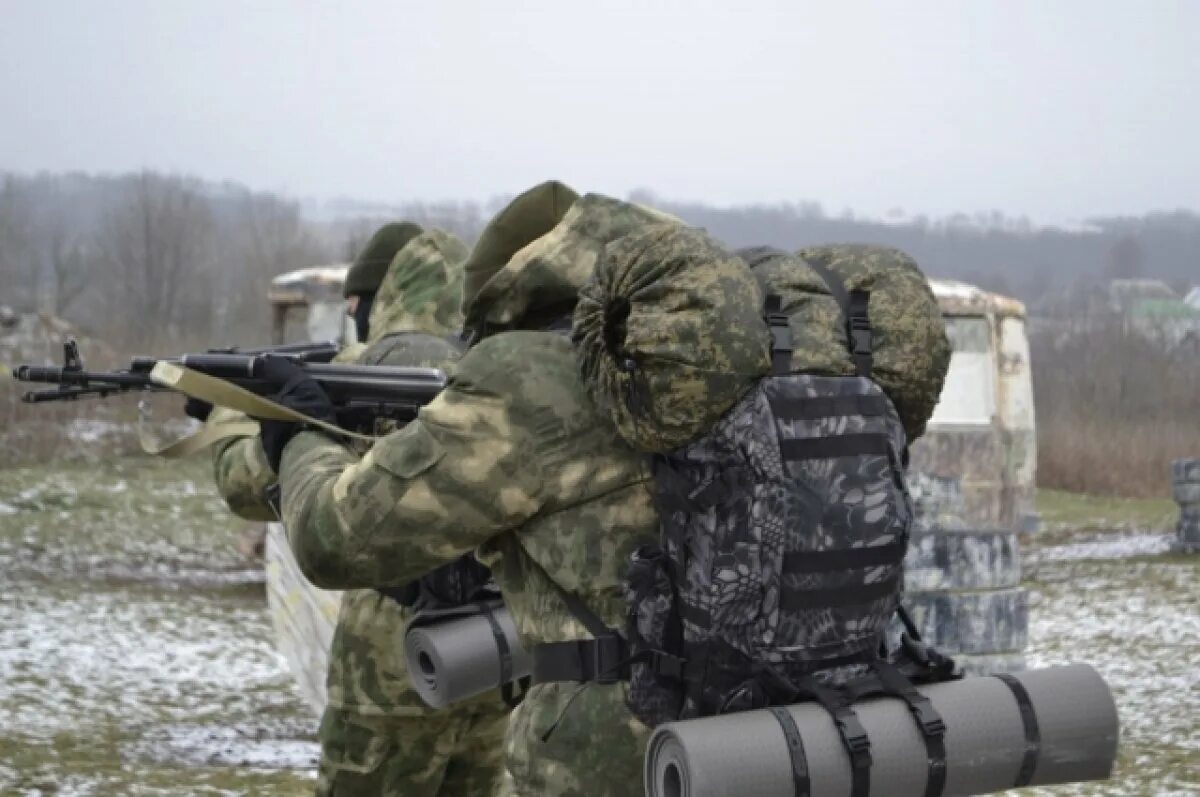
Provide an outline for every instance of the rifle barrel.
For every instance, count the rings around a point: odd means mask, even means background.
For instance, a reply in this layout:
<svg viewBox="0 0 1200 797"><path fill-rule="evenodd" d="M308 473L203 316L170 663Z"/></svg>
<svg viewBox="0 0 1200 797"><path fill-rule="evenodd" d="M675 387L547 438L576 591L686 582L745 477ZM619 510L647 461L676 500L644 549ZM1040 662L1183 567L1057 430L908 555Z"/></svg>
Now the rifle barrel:
<svg viewBox="0 0 1200 797"><path fill-rule="evenodd" d="M83 386L98 383L115 386L136 387L147 386L151 384L147 375L123 371L109 372L94 372L51 366L20 365L14 373L15 378L20 381Z"/></svg>

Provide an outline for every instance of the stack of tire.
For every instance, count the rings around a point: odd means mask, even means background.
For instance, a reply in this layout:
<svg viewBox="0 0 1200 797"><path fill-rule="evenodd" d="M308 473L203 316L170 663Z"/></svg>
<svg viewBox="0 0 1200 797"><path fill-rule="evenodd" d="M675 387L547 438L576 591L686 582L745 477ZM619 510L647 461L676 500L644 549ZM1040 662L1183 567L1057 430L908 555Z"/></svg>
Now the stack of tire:
<svg viewBox="0 0 1200 797"><path fill-rule="evenodd" d="M956 485L951 481L918 475L911 482L917 513L906 561L904 602L924 640L954 657L969 674L987 674L1025 669L1024 651L1027 644L1029 611L1027 591L1022 586L1018 535L1015 531L971 528L960 519Z"/></svg>
<svg viewBox="0 0 1200 797"><path fill-rule="evenodd" d="M1172 466L1173 488L1174 497L1181 509L1179 522L1177 528L1177 550L1184 553L1200 553L1200 458L1176 460Z"/></svg>

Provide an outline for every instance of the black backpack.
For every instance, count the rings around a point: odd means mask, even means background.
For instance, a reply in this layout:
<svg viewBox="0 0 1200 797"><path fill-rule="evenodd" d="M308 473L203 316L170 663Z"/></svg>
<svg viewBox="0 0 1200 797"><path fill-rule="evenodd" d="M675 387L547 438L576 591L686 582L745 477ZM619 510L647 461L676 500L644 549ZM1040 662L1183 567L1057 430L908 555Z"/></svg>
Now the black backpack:
<svg viewBox="0 0 1200 797"><path fill-rule="evenodd" d="M907 701L930 746L931 789L944 781L943 724L913 683L954 677L954 662L925 647L900 606L904 558L914 515L906 484L907 444L903 425L890 399L871 378L872 338L865 291L849 292L830 271L814 265L840 302L857 374L848 377L790 373L791 349L789 326L776 295L766 298L766 319L773 335L773 373L762 378L707 432L680 449L652 457L661 527L661 542L635 551L624 582L629 621L621 631L609 628L575 596L561 589L561 596L595 641L543 644L534 650L534 682L571 680L607 683L627 679L629 710L650 727L669 721L816 700L832 713L853 762L856 797L869 791L869 742L850 705L869 695L891 695ZM908 630L898 651L887 651L888 631L898 610ZM789 714L775 712L786 734L796 732Z"/></svg>

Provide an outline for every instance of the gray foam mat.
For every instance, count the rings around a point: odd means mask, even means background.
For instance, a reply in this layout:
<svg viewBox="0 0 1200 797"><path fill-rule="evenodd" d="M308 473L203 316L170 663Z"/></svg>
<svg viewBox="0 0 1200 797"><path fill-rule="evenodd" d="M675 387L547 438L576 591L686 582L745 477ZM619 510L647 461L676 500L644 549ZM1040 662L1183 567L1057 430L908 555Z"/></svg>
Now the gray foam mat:
<svg viewBox="0 0 1200 797"><path fill-rule="evenodd" d="M412 683L416 692L431 707L442 708L501 685L501 668L498 648L491 624L483 614L447 620L437 624L410 627L405 637L406 655ZM493 613L506 638L512 657L513 680L530 674L532 666L531 658L521 647L512 618L507 609L500 608Z"/></svg>
<svg viewBox="0 0 1200 797"><path fill-rule="evenodd" d="M646 761L646 794L655 797L792 797L794 790L790 757L779 722L768 712L760 710L667 724L656 729L649 744ZM1118 727L1115 705L1105 681L1087 664L1015 673L1031 697L1041 734L1041 753L1031 784L1041 785L1108 778L1116 755ZM1016 781L1026 744L1022 720L1012 691L997 678L982 677L922 687L946 723L947 774L944 797L984 794L1011 788ZM855 710L870 738L872 758L871 793L875 797L922 797L927 776L925 744L906 706L899 700L883 698L855 704ZM850 761L831 717L818 705L807 703L788 707L800 731L811 779L812 797L850 797Z"/></svg>

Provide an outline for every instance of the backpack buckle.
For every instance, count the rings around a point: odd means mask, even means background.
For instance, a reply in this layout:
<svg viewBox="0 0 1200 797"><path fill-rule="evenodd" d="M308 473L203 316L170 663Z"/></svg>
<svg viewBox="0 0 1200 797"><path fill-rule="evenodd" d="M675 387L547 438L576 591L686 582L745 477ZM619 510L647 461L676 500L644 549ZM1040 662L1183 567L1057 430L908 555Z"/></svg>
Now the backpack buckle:
<svg viewBox="0 0 1200 797"><path fill-rule="evenodd" d="M659 651L652 651L649 662L653 672L664 677L675 680L682 680L686 659Z"/></svg>
<svg viewBox="0 0 1200 797"><path fill-rule="evenodd" d="M930 700L922 696L922 699L909 701L909 709L920 726L924 735L928 738L943 736L946 730L946 726L942 718L933 707Z"/></svg>
<svg viewBox="0 0 1200 797"><path fill-rule="evenodd" d="M867 318L852 315L848 322L848 328L851 353L855 355L872 355L873 343L873 337L872 328Z"/></svg>
<svg viewBox="0 0 1200 797"><path fill-rule="evenodd" d="M847 706L834 714L834 718L845 747L850 754L856 768L863 766L869 767L872 762L870 754L870 743L868 735L855 713Z"/></svg>
<svg viewBox="0 0 1200 797"><path fill-rule="evenodd" d="M584 679L603 685L618 683L623 679L625 667L626 647L624 640L617 636L606 636L591 640L581 640L581 659L585 665L591 668L590 678Z"/></svg>

